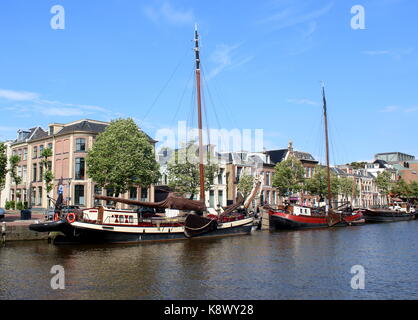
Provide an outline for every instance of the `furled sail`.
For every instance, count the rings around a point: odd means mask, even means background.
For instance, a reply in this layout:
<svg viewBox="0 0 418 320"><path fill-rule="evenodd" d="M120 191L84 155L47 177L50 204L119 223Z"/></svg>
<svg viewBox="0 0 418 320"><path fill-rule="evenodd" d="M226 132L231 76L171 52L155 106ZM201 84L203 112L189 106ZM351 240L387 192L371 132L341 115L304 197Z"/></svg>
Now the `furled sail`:
<svg viewBox="0 0 418 320"><path fill-rule="evenodd" d="M206 206L202 201L196 200L191 200L181 197L176 196L170 192L166 199L162 201L158 202L146 202L142 201L119 198L99 195L95 195L95 198L101 200L111 201L133 205L143 206L153 208L165 208L181 210L190 210L198 212L202 212L206 210Z"/></svg>

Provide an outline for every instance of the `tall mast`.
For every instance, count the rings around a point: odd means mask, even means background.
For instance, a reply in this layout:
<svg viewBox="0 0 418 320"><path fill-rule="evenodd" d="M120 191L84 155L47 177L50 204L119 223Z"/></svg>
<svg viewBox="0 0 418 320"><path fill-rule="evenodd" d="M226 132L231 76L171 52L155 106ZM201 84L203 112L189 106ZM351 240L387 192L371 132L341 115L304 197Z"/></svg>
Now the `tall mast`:
<svg viewBox="0 0 418 320"><path fill-rule="evenodd" d="M200 77L200 67L199 44L199 37L197 29L197 25L195 25L195 47L196 71L195 69L196 77L197 100L198 114L198 121L199 143L199 161L200 183L200 200L205 201L205 194L204 175L203 152L202 116L201 107L201 100Z"/></svg>
<svg viewBox="0 0 418 320"><path fill-rule="evenodd" d="M331 191L331 183L330 179L331 177L330 173L329 152L328 131L327 110L325 94L324 83L322 83L323 106L324 118L325 130L326 150L327 173L328 194L328 206L331 207L331 202L332 198Z"/></svg>

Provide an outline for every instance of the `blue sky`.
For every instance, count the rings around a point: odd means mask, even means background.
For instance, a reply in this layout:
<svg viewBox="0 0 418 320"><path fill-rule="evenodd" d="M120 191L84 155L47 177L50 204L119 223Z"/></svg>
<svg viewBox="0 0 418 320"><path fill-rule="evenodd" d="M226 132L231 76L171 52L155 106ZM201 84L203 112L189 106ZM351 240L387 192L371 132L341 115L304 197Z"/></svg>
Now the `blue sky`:
<svg viewBox="0 0 418 320"><path fill-rule="evenodd" d="M320 81L325 80L329 111L332 163L340 163L372 159L374 154L380 152L400 151L418 156L418 52L417 21L418 2L414 0L346 0L196 1L151 0L147 1L119 0L91 1L71 0L38 1L7 0L0 2L0 36L2 45L0 52L0 140L15 138L16 130L56 122L64 123L84 118L107 120L119 117L133 117L146 132L154 136L159 128L175 127L178 121L192 118L193 31L195 22L199 24L203 70L205 77L205 98L210 128L264 129L264 146L269 149L286 147L289 140L293 140L296 149L310 152L318 158L323 155ZM359 4L365 8L366 30L352 30L351 25L351 7ZM51 7L58 4L65 8L65 30L55 30L50 27Z"/></svg>

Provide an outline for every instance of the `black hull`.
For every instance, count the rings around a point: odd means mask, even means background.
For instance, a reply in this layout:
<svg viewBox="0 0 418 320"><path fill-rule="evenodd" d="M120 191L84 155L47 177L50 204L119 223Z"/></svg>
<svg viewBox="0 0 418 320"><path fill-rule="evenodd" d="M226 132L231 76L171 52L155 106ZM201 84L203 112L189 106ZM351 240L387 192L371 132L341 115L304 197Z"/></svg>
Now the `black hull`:
<svg viewBox="0 0 418 320"><path fill-rule="evenodd" d="M163 233L139 233L117 232L106 230L95 230L93 229L74 227L73 232L67 233L65 237L57 237L54 242L54 244L71 244L92 243L96 244L109 243L137 243L157 241L161 241L184 240L189 239L183 232ZM193 239L200 238L205 238L244 234L250 234L252 229L252 224L248 225L226 228L214 230L206 233L193 236Z"/></svg>
<svg viewBox="0 0 418 320"><path fill-rule="evenodd" d="M66 233L68 231L72 229L71 225L64 220L60 220L58 221L42 223L37 223L29 225L29 229L33 231L40 232L62 232Z"/></svg>
<svg viewBox="0 0 418 320"><path fill-rule="evenodd" d="M397 216L377 215L369 215L365 214L364 217L367 223L377 223L392 222L409 221L414 219L414 215L401 215Z"/></svg>

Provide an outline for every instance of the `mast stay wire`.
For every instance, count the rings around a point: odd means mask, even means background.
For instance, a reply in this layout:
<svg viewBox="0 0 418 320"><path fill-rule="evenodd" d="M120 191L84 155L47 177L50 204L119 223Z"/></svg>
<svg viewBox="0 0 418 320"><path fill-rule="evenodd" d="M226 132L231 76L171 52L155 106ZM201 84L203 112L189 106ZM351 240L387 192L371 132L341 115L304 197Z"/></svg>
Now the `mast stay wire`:
<svg viewBox="0 0 418 320"><path fill-rule="evenodd" d="M189 48L188 47L178 63L168 79L160 90L156 97L152 103L149 107L147 111L143 117L141 121L144 122L148 115L156 104L160 97L167 87L168 85L171 81L179 68L185 59L189 50Z"/></svg>

